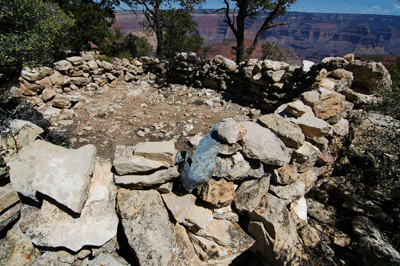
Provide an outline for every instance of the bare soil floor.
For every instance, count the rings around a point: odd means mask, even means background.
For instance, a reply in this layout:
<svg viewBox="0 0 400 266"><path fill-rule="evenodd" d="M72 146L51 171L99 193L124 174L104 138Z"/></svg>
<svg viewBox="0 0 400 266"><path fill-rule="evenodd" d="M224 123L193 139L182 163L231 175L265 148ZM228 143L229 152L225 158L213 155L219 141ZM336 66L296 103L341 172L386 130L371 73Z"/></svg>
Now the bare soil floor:
<svg viewBox="0 0 400 266"><path fill-rule="evenodd" d="M192 149L188 143L188 139L198 134L207 135L213 127L225 119L231 117L237 120L247 120L250 109L228 101L224 100L220 93L213 90L188 87L184 85L167 85L162 87L151 83L148 89L135 96L140 86L140 82L136 85L119 85L114 88L110 88L101 93L95 93L88 95L85 103L74 108L73 124L65 126L72 148L78 148L87 144L94 144L97 149L97 155L104 158L113 159L116 145L135 145L139 142L151 141L176 140L176 150L188 150Z"/></svg>

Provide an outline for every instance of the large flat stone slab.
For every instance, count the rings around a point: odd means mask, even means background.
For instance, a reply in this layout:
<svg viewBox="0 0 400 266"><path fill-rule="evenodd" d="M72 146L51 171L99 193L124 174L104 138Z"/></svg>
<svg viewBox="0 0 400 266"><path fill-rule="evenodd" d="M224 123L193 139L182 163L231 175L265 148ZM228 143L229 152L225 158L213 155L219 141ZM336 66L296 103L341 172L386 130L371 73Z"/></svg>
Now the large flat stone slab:
<svg viewBox="0 0 400 266"><path fill-rule="evenodd" d="M155 142L141 142L136 145L133 150L134 155L141 156L148 159L153 160L169 163L171 167L174 163L177 152L175 148L175 142L172 140L169 141Z"/></svg>
<svg viewBox="0 0 400 266"><path fill-rule="evenodd" d="M54 248L63 247L75 252L86 246L102 246L117 234L118 218L115 209L115 202L117 190L113 182L113 176L111 172L111 163L98 161L96 163L87 199L79 218L75 218L70 215L48 201L44 200L38 216L29 227L26 234L32 241L35 245Z"/></svg>
<svg viewBox="0 0 400 266"><path fill-rule="evenodd" d="M137 187L149 187L162 184L172 180L180 175L178 171L175 167L171 167L167 169L162 169L150 174L124 175L123 176L115 175L115 183L121 185L127 185Z"/></svg>
<svg viewBox="0 0 400 266"><path fill-rule="evenodd" d="M281 166L290 163L291 157L288 150L284 144L272 131L253 122L249 122L245 121L240 123L247 129L247 134L242 138L243 146L243 154L247 157L253 159L257 159L261 161L266 164Z"/></svg>
<svg viewBox="0 0 400 266"><path fill-rule="evenodd" d="M174 257L177 251L177 246L173 224L169 220L168 212L165 207L160 195L156 190L135 190L119 189L117 198L119 214L121 215L124 231L130 246L135 252L141 266L148 265L160 266L161 265L173 265Z"/></svg>
<svg viewBox="0 0 400 266"><path fill-rule="evenodd" d="M36 140L35 142L21 149L21 151L12 158L7 164L10 168L10 179L13 186L16 191L20 193L24 196L30 198L35 201L37 201L36 194L36 189L32 185L35 175L37 161L41 158L46 156L50 157L56 157L59 155L68 151L68 149L58 146L52 144L41 140Z"/></svg>
<svg viewBox="0 0 400 266"><path fill-rule="evenodd" d="M118 145L116 147L114 160L113 165L119 175L123 175L137 173L141 173L162 168L166 168L170 166L170 163L148 159L142 156L134 155L134 151L135 147L133 146Z"/></svg>
<svg viewBox="0 0 400 266"><path fill-rule="evenodd" d="M305 141L305 137L300 127L297 125L291 122L276 114L270 114L259 117L257 122L263 126L268 128L275 134L289 147L295 148L299 148Z"/></svg>
<svg viewBox="0 0 400 266"><path fill-rule="evenodd" d="M94 145L87 145L76 150L67 150L57 156L52 156L48 155L42 157L36 161L35 177L32 184L33 188L42 193L52 198L76 213L80 213L81 212L87 198L90 184L90 176L94 169L96 149Z"/></svg>

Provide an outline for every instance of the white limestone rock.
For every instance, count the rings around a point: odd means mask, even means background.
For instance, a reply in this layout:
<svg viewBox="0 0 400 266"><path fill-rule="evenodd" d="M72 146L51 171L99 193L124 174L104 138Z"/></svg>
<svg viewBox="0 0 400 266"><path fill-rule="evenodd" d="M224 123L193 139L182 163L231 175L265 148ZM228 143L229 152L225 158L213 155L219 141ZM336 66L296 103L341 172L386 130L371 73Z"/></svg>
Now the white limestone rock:
<svg viewBox="0 0 400 266"><path fill-rule="evenodd" d="M140 142L136 145L134 147L133 151L134 155L141 156L147 159L156 161L165 162L172 166L174 163L177 152L175 148L175 142L172 140L168 141L156 142Z"/></svg>
<svg viewBox="0 0 400 266"><path fill-rule="evenodd" d="M128 185L136 187L149 187L162 184L172 180L180 175L175 167L171 167L167 169L162 169L148 175L144 174L144 175L139 174L135 175L122 175L124 176L115 175L115 183L121 185Z"/></svg>
<svg viewBox="0 0 400 266"><path fill-rule="evenodd" d="M263 126L268 128L282 140L284 144L288 146L294 148L298 148L305 142L305 137L300 127L297 125L285 119L278 115L274 114L270 114L259 117L257 122Z"/></svg>
<svg viewBox="0 0 400 266"><path fill-rule="evenodd" d="M174 193L169 193L165 194L162 194L162 197L167 207L170 211L177 222L182 223L188 215L190 211L190 210L195 204L196 198L195 196L191 194L187 194L182 196L179 196Z"/></svg>
<svg viewBox="0 0 400 266"><path fill-rule="evenodd" d="M242 230L237 223L225 220L214 219L206 228L194 233L189 233L189 236L199 257L204 261L206 265L229 265L235 258L248 249L254 244L254 240Z"/></svg>
<svg viewBox="0 0 400 266"><path fill-rule="evenodd" d="M54 68L59 71L68 71L72 66L72 65L69 61L65 60L62 60L54 63Z"/></svg>
<svg viewBox="0 0 400 266"><path fill-rule="evenodd" d="M15 119L10 121L10 125L11 133L13 137L4 138L0 136L0 149L7 151L3 158L5 162L8 162L13 154L14 154L22 148L34 142L39 135L43 133L43 129L32 123L28 121L20 120ZM6 131L2 133L7 133Z"/></svg>
<svg viewBox="0 0 400 266"><path fill-rule="evenodd" d="M54 248L63 247L75 252L86 246L102 246L112 238L116 236L118 223L119 221L115 209L117 188L113 183L113 176L111 172L111 164L108 162L97 161L94 170L87 199L80 216L76 219L48 201L44 200L39 214L34 221L29 227L26 234L32 241L35 245Z"/></svg>
<svg viewBox="0 0 400 266"><path fill-rule="evenodd" d="M135 155L133 154L135 147L133 146L118 145L116 147L114 160L113 165L119 175L123 175L141 172L145 172L162 168L167 168L171 165L166 162L159 161L148 159L144 157Z"/></svg>
<svg viewBox="0 0 400 266"><path fill-rule="evenodd" d="M244 121L240 123L247 129L247 134L242 138L243 146L243 154L247 157L253 159L257 159L261 161L266 164L281 166L290 163L291 157L288 150L282 141L273 133L270 130L259 125L257 123Z"/></svg>
<svg viewBox="0 0 400 266"><path fill-rule="evenodd" d="M32 185L34 189L52 198L76 213L80 213L88 196L90 181L90 176L94 169L96 149L94 145L87 145L76 150L67 150L57 156L48 155L39 158L36 162L35 176Z"/></svg>
<svg viewBox="0 0 400 266"><path fill-rule="evenodd" d="M155 190L135 190L119 189L117 197L119 213L122 219L123 228L129 244L135 253L141 266L150 265L158 266L171 265L173 264L174 257L177 251L177 244L173 224L169 221L169 216L159 193Z"/></svg>
<svg viewBox="0 0 400 266"><path fill-rule="evenodd" d="M21 149L21 151L13 157L7 165L10 167L10 179L13 186L15 190L23 195L23 196L28 197L37 202L36 193L36 189L31 185L35 177L36 167L37 162L40 158L48 156L52 157L56 157L63 153L67 152L68 149L58 146L52 144L41 140L38 140L33 143Z"/></svg>
<svg viewBox="0 0 400 266"><path fill-rule="evenodd" d="M239 141L247 132L246 128L244 127L239 123L233 120L228 120L230 121L223 122L218 125L218 134L220 138L229 144L233 144Z"/></svg>

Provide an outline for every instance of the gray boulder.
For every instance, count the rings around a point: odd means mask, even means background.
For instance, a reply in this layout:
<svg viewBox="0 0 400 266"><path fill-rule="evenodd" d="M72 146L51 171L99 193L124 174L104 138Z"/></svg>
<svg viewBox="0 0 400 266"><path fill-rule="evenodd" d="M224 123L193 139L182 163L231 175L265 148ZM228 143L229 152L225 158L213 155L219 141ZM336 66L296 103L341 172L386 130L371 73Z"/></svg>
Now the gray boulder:
<svg viewBox="0 0 400 266"><path fill-rule="evenodd" d="M247 129L247 134L243 137L242 141L243 145L243 154L247 157L252 159L256 159L266 164L281 166L290 163L291 157L288 150L282 141L273 133L268 129L261 126L253 122L249 122L245 121L240 123Z"/></svg>

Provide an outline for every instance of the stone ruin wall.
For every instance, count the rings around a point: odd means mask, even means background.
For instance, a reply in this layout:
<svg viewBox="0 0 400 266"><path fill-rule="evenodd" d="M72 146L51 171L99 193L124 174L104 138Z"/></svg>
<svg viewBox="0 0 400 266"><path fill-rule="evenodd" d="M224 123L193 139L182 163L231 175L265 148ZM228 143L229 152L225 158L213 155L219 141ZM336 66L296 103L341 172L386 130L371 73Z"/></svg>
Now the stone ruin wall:
<svg viewBox="0 0 400 266"><path fill-rule="evenodd" d="M139 80L138 76L147 75L157 83L172 82L221 90L233 101L259 108L265 113L255 121L237 122L231 119L221 123L201 141L192 158L176 159L178 154L173 141L139 143L134 146L117 146L113 163L96 160L96 148L91 144L76 150L70 150L35 139L41 130L31 124L25 127L15 121L17 127L24 128L17 138L24 146L19 153L7 158L11 183L1 188L9 199L0 211L2 226L19 218L18 227L12 228L2 246L9 247L22 239L26 249L17 250L38 265L59 262L82 265L97 265L111 260L114 265L129 265L118 254L117 227L120 220L130 247L135 253L140 265L228 265L243 252L250 250L263 265L304 265L310 258L303 253L306 247L315 247L321 240L323 234L306 223L309 214L327 226L331 243L343 247L350 245L351 237L332 226L329 210L322 214L315 210L320 203L305 196L316 185L320 186L331 173L342 141L349 132L349 121L353 108L371 100L373 96L356 92L354 88L366 88L371 91L392 84L388 73L380 63L354 61L351 56L324 59L320 64L304 61L302 67L268 60L249 60L238 65L232 61L217 55L212 61L201 60L196 54L181 53L169 62L147 57L132 60L114 59L112 63L74 57L55 63L54 69L26 70L22 71L21 88L14 88L14 93L23 95L36 106L50 105L67 110L79 103L79 97L74 97L74 91L83 90L87 93L100 89L111 89L117 86ZM239 217L246 214L250 217L246 228L239 227ZM2 260L17 259L4 253ZM357 228L366 222L361 217ZM17 192L25 198L21 203Z"/></svg>

